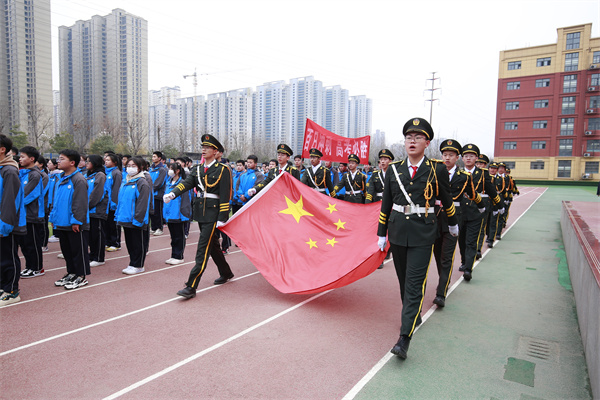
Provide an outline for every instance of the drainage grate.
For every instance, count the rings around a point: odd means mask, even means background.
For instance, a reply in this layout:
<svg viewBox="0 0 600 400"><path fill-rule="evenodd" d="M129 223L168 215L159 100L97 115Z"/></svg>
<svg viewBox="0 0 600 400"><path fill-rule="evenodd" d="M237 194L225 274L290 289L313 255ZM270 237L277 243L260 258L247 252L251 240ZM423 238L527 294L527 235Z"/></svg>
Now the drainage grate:
<svg viewBox="0 0 600 400"><path fill-rule="evenodd" d="M558 363L559 361L559 343L532 337L520 336L517 352L520 357L528 357L549 362Z"/></svg>

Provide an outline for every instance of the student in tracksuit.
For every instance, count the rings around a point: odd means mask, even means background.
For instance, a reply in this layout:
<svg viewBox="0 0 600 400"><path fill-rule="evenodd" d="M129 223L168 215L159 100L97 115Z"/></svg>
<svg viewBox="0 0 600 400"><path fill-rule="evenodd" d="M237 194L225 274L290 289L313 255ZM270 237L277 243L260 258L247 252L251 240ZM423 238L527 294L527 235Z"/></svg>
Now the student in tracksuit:
<svg viewBox="0 0 600 400"><path fill-rule="evenodd" d="M149 169L150 176L152 177L153 187L153 197L154 209L155 211L151 218L151 233L154 235L163 235L163 214L162 216L163 198L167 173L167 169L162 162L163 154L159 151L155 151L152 156L152 164Z"/></svg>
<svg viewBox="0 0 600 400"><path fill-rule="evenodd" d="M121 163L119 156L113 153L109 153L104 157L105 165L105 171L106 177L105 190L108 201L106 227L106 251L112 252L115 251L120 250L121 245L120 240L120 227L117 226L115 218L115 213L118 201L118 195L122 180Z"/></svg>
<svg viewBox="0 0 600 400"><path fill-rule="evenodd" d="M56 186L62 171L59 170L57 166L57 159L50 159L47 164L48 170L49 181L48 190L48 210L47 214L48 216L47 220L52 209L54 192ZM48 242L52 243L59 242L58 238L53 231L53 235L49 237Z"/></svg>
<svg viewBox="0 0 600 400"><path fill-rule="evenodd" d="M191 213L191 205L190 196L183 195L164 205L163 212L163 216L168 225L171 238L171 248L172 246L171 258L165 261L168 264L175 265L183 263L184 259L184 251L186 243L185 232L185 223L190 221ZM186 176L184 169L179 163L172 163L169 167L165 193L170 193Z"/></svg>
<svg viewBox="0 0 600 400"><path fill-rule="evenodd" d="M125 274L131 275L144 272L144 265L146 254L146 248L144 236L144 231L148 229L149 209L149 203L151 200L151 185L149 185L144 174L145 162L141 157L136 156L128 161L126 168L127 175L125 180L123 180L119 193L119 200L115 216L118 225L122 226L125 238L125 242L130 258L129 266L121 271Z"/></svg>
<svg viewBox="0 0 600 400"><path fill-rule="evenodd" d="M36 168L39 170L42 177L43 186L44 204L44 225L43 223L44 235L42 241L42 252L48 252L49 227L49 223L48 219L49 215L49 193L50 185L49 172L47 168L47 163L46 158L40 155L40 156L35 164Z"/></svg>
<svg viewBox="0 0 600 400"><path fill-rule="evenodd" d="M18 164L12 157L6 154L12 147L12 139L0 133L0 307L20 301L19 284L21 265L18 254L17 237L26 234L26 212L24 207L23 190L19 177Z"/></svg>
<svg viewBox="0 0 600 400"><path fill-rule="evenodd" d="M89 255L91 268L105 264L105 238L108 200L105 189L106 177L104 170L104 162L101 156L97 155L91 155L87 157L86 167L87 171L86 178L88 185L89 211L90 215L90 250Z"/></svg>
<svg viewBox="0 0 600 400"><path fill-rule="evenodd" d="M68 291L88 284L87 277L90 273L89 256L88 252L89 232L88 187L86 179L77 167L80 159L79 153L74 150L62 150L58 159L58 166L63 172L55 188L53 202L54 206L50 214L49 220L53 225L54 232L59 237L61 250L66 263L67 273L64 277L55 282L55 286L64 286Z"/></svg>
<svg viewBox="0 0 600 400"><path fill-rule="evenodd" d="M21 167L19 173L21 182L23 186L27 225L27 235L20 237L19 243L26 262L26 269L21 272L21 278L32 278L44 275L42 251L44 236L45 208L43 179L39 169L35 167L35 163L38 159L40 155L37 149L31 146L26 146L21 149L19 162Z"/></svg>

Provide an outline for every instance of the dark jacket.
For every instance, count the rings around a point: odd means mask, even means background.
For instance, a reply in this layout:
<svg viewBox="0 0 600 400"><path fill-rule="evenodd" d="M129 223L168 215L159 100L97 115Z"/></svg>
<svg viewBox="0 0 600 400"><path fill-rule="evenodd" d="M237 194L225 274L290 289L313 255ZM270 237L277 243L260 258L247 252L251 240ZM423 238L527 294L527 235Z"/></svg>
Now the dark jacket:
<svg viewBox="0 0 600 400"><path fill-rule="evenodd" d="M54 204L48 220L54 225L54 229L61 230L72 230L72 225L80 225L80 230L89 230L89 220L88 197L87 191L88 187L86 179L77 169L69 175L61 174L55 189L53 204Z"/></svg>
<svg viewBox="0 0 600 400"><path fill-rule="evenodd" d="M265 179L260 182L253 187L256 189L257 193L265 187L278 176L280 175L279 166L270 169L268 174ZM297 168L288 164L284 170L292 175L296 179L300 180L300 173Z"/></svg>
<svg viewBox="0 0 600 400"><path fill-rule="evenodd" d="M22 235L26 234L26 214L24 200L23 190L19 176L19 172L16 161L11 160L6 160L0 168L0 237L5 237L11 234L17 234Z"/></svg>
<svg viewBox="0 0 600 400"><path fill-rule="evenodd" d="M330 194L333 190L333 185L330 172L327 168L322 165L320 165L314 174L312 166L307 167L305 172L302 178L302 182L311 188L319 190L319 192L326 194L326 190L328 190Z"/></svg>

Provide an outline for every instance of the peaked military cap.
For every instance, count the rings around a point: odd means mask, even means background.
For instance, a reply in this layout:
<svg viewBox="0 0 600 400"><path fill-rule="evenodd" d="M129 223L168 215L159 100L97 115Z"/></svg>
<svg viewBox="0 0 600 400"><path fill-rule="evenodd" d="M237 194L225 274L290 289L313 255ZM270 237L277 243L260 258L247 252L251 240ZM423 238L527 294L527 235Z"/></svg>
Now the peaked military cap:
<svg viewBox="0 0 600 400"><path fill-rule="evenodd" d="M489 164L489 158L484 154L480 154L478 159L477 162L486 163L484 164Z"/></svg>
<svg viewBox="0 0 600 400"><path fill-rule="evenodd" d="M506 164L503 162L499 162L498 165L498 167L505 167L506 169Z"/></svg>
<svg viewBox="0 0 600 400"><path fill-rule="evenodd" d="M223 153L224 149L221 143L213 136L209 134L205 134L203 135L202 136L202 141L201 145L204 146L208 146L213 147L219 151Z"/></svg>
<svg viewBox="0 0 600 400"><path fill-rule="evenodd" d="M494 162L490 163L492 164L489 164L488 168L490 169L493 168L497 169L498 167L498 163Z"/></svg>
<svg viewBox="0 0 600 400"><path fill-rule="evenodd" d="M350 154L348 157L348 161L354 161L359 164L360 164L360 158L355 154Z"/></svg>
<svg viewBox="0 0 600 400"><path fill-rule="evenodd" d="M277 152L280 153L286 154L291 157L293 155L293 151L292 150L288 145L284 144L279 144L277 148Z"/></svg>
<svg viewBox="0 0 600 400"><path fill-rule="evenodd" d="M315 148L311 148L313 149L310 149L309 156L312 157L319 157L319 158L323 156L322 152L319 150Z"/></svg>
<svg viewBox="0 0 600 400"><path fill-rule="evenodd" d="M455 151L458 155L462 155L462 150L461 146L459 142L453 139L447 139L440 144L440 152L449 151Z"/></svg>
<svg viewBox="0 0 600 400"><path fill-rule="evenodd" d="M394 160L394 156L390 150L386 149L381 149L378 155L378 158L385 157L386 157L393 161Z"/></svg>
<svg viewBox="0 0 600 400"><path fill-rule="evenodd" d="M434 136L433 130L429 123L425 119L419 118L413 118L406 122L403 128L403 135L405 136L411 132L420 133L424 134L427 138L427 140L432 140Z"/></svg>
<svg viewBox="0 0 600 400"><path fill-rule="evenodd" d="M462 154L463 156L468 153L472 153L479 157L480 153L479 147L473 144L468 144L462 147Z"/></svg>

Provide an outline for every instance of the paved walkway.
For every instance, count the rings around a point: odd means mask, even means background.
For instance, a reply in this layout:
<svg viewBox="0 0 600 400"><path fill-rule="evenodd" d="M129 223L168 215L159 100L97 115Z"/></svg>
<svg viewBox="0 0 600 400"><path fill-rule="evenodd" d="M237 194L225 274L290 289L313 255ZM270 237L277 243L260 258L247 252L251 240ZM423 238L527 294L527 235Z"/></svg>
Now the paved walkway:
<svg viewBox="0 0 600 400"><path fill-rule="evenodd" d="M408 359L403 361L394 356L383 358L381 369L372 371L374 375L356 395L355 399L434 399L457 398L506 399L588 399L592 397L575 308L562 242L560 223L561 201L598 201L596 195L584 189L568 187L550 187L546 192L487 255L474 271L473 280L469 283L462 281L451 294L444 309L436 311L415 335L410 347Z"/></svg>

